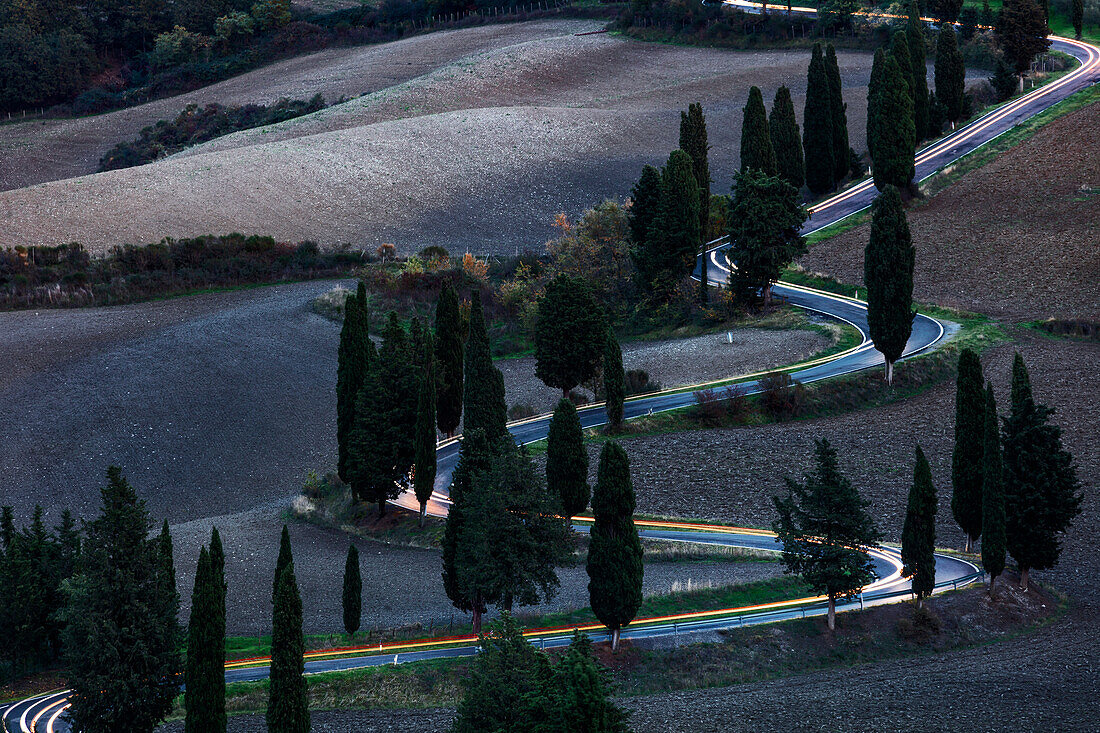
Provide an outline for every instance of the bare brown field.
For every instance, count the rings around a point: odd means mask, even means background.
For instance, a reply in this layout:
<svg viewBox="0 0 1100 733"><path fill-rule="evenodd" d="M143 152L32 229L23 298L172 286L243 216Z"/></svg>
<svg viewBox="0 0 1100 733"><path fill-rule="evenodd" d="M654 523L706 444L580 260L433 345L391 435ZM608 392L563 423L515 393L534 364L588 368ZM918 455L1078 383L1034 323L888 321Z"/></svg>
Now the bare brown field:
<svg viewBox="0 0 1100 733"><path fill-rule="evenodd" d="M1006 152L908 213L916 253L915 297L920 300L989 314L1000 319L1016 320L1055 317L1100 318L1100 166L1100 150L1095 137L1100 125L1100 104L1094 104L1041 128L1033 139ZM801 263L806 269L826 273L846 282L862 282L863 253L869 234L869 224L816 245Z"/></svg>
<svg viewBox="0 0 1100 733"><path fill-rule="evenodd" d="M306 118L234 135L148 166L48 183L0 194L0 216L8 244L44 244L80 240L96 252L118 243L227 231L263 231L285 240L313 239L325 245L394 242L407 252L435 242L454 250L507 252L540 246L552 233L551 220L558 211L575 213L609 196L626 196L643 163L660 163L677 143L679 111L700 100L708 116L715 192L727 191L737 164L741 111L750 85L759 85L769 101L780 84L789 85L801 110L808 54L804 50L744 52L639 43L604 34L575 36L576 31L596 27L591 21L544 21L535 23L447 32L378 47L329 51L261 70L188 97L193 101L246 101L312 94L373 92ZM853 146L862 150L869 54L840 53ZM104 124L112 130L111 143L136 131L138 124L106 121L88 136L104 138ZM159 102L145 122L182 107L181 100ZM37 141L60 159L67 156L59 139L55 147ZM444 52L430 49L437 40L451 44ZM408 74L392 69L402 63L414 65Z"/></svg>

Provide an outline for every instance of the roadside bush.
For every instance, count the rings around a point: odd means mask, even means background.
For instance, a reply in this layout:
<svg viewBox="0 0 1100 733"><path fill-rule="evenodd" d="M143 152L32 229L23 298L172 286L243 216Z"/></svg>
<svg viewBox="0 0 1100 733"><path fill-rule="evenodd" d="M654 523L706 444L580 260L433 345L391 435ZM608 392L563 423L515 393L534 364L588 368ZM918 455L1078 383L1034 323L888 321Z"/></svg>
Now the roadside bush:
<svg viewBox="0 0 1100 733"><path fill-rule="evenodd" d="M532 417L537 414L535 409L528 403L516 403L508 411L508 417L509 421L520 420Z"/></svg>
<svg viewBox="0 0 1100 733"><path fill-rule="evenodd" d="M926 641L940 633L943 623L941 618L927 605L921 606L913 604L911 617L898 619L896 626L897 634L902 640L918 642Z"/></svg>
<svg viewBox="0 0 1100 733"><path fill-rule="evenodd" d="M706 390L701 390L694 392L696 403L696 416L702 424L708 427L714 427L730 424L743 424L748 421L752 411L751 405L747 399L743 388L738 385L731 385L723 389L719 388Z"/></svg>
<svg viewBox="0 0 1100 733"><path fill-rule="evenodd" d="M761 393L761 405L766 413L776 420L786 420L797 416L801 413L805 402L805 391L803 385L784 372L773 372L764 376L759 382Z"/></svg>
<svg viewBox="0 0 1100 733"><path fill-rule="evenodd" d="M650 393L659 391L661 387L660 383L650 381L650 377L647 371L640 369L631 369L625 371L626 396L630 396Z"/></svg>

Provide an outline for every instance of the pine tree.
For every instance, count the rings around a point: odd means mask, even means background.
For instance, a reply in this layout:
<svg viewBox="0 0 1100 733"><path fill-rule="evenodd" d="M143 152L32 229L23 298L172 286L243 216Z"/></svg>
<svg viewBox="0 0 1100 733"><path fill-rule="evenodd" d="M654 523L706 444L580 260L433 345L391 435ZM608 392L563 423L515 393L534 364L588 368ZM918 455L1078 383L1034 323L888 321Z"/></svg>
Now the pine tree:
<svg viewBox="0 0 1100 733"><path fill-rule="evenodd" d="M343 581L342 604L344 629L350 635L354 635L361 625L362 607L362 584L358 548L350 543L346 558Z"/></svg>
<svg viewBox="0 0 1100 733"><path fill-rule="evenodd" d="M467 429L464 433L460 446L459 461L454 471L450 494L451 505L447 515L441 547L442 563L442 576L445 593L457 609L468 612L474 610L459 584L455 563L461 534L467 514L467 501L474 477L489 469L493 454L493 449L483 429ZM476 611L479 615L487 609L483 602Z"/></svg>
<svg viewBox="0 0 1100 733"><path fill-rule="evenodd" d="M369 337L369 316L367 308L365 283L359 282L356 294L349 294L345 301L345 311L338 352L337 409L338 474L343 481L349 481L347 462L351 431L354 425L354 412L356 399L367 374L375 348Z"/></svg>
<svg viewBox="0 0 1100 733"><path fill-rule="evenodd" d="M682 150L675 150L671 154L661 176L660 198L656 214L649 227L645 246L637 251L635 259L644 288L663 299L668 299L682 279L692 272L702 243L702 234L699 224L699 188L695 178L690 156Z"/></svg>
<svg viewBox="0 0 1100 733"><path fill-rule="evenodd" d="M291 543L288 527L285 523L281 533L279 549L273 582L272 602L274 604L280 578L284 569L293 563L293 559Z"/></svg>
<svg viewBox="0 0 1100 733"><path fill-rule="evenodd" d="M862 548L875 545L881 537L866 509L870 505L839 471L836 452L826 440L815 441L815 468L801 484L787 478L788 497L772 497L778 516L772 526L784 548L782 558L788 573L801 575L814 591L828 596L828 629L835 630L835 603L837 598L854 595L873 578L873 564Z"/></svg>
<svg viewBox="0 0 1100 733"><path fill-rule="evenodd" d="M954 126L961 119L964 100L965 70L962 56L958 49L954 28L950 25L943 25L938 33L934 71L937 98L943 103L948 121Z"/></svg>
<svg viewBox="0 0 1100 733"><path fill-rule="evenodd" d="M913 178L915 166L915 136L913 103L908 91L908 83L897 62L891 54L884 54L880 48L876 53L869 86L867 138L872 159L872 171L875 185L881 192L888 184L907 190Z"/></svg>
<svg viewBox="0 0 1100 733"><path fill-rule="evenodd" d="M864 281L868 291L868 321L870 333L876 349L884 355L886 381L892 385L894 363L900 358L911 333L914 315L912 297L915 254L900 194L894 186L887 185L873 203L870 239L865 252Z"/></svg>
<svg viewBox="0 0 1100 733"><path fill-rule="evenodd" d="M929 92L927 82L926 45L923 20L921 21L916 0L910 0L906 31L911 68L911 88L913 100L915 140L919 142L931 136L929 125Z"/></svg>
<svg viewBox="0 0 1100 733"><path fill-rule="evenodd" d="M427 503L433 493L437 469L436 446L436 411L435 392L436 376L433 339L430 331L424 334L422 365L418 399L414 452L414 493L420 505L420 527L424 525Z"/></svg>
<svg viewBox="0 0 1100 733"><path fill-rule="evenodd" d="M633 518L635 498L629 471L629 462L625 452L615 441L607 441L601 451L596 488L592 500L594 523L591 530L586 570L590 579L588 587L591 607L596 616L612 633L612 651L617 649L621 629L633 620L641 604L643 575L642 550Z"/></svg>
<svg viewBox="0 0 1100 733"><path fill-rule="evenodd" d="M503 376L493 363L481 302L480 291L474 290L471 301L469 333L465 349L463 410L464 416L464 432L468 433L478 429L483 430L487 439L494 444L511 440L506 428L507 414Z"/></svg>
<svg viewBox="0 0 1100 733"><path fill-rule="evenodd" d="M911 578L912 589L918 600L918 605L933 592L935 585L935 521L937 510L937 494L933 484L929 465L919 444L916 449L916 459L913 484L910 489L902 536L902 558L904 565L903 575Z"/></svg>
<svg viewBox="0 0 1100 733"><path fill-rule="evenodd" d="M642 171L641 177L632 189L629 219L632 240L636 249L643 249L648 241L650 227L656 217L660 202L661 172L652 165L645 165Z"/></svg>
<svg viewBox="0 0 1100 733"><path fill-rule="evenodd" d="M973 350L965 347L959 355L956 400L955 437L952 461L952 479L953 491L951 505L953 516L966 536L966 551L970 552L972 547L981 535L982 521L982 499L985 407L984 380L980 359Z"/></svg>
<svg viewBox="0 0 1100 733"><path fill-rule="evenodd" d="M996 36L1005 57L1019 77L1021 92L1023 83L1022 75L1027 71L1035 57L1049 49L1050 42L1047 38L1049 30L1042 11L1036 0L1005 0L996 25Z"/></svg>
<svg viewBox="0 0 1100 733"><path fill-rule="evenodd" d="M188 629L187 656L185 679L185 733L224 733L227 724L224 702L224 668L218 657L218 651L224 640L218 637L220 591L211 559L205 545L200 551L195 578Z"/></svg>
<svg viewBox="0 0 1100 733"><path fill-rule="evenodd" d="M584 446L581 424L572 401L563 398L558 404L550 423L547 441L546 470L547 485L551 494L559 497L566 517L572 517L583 512L588 505L590 490L588 483L588 455Z"/></svg>
<svg viewBox="0 0 1100 733"><path fill-rule="evenodd" d="M621 427L623 420L624 403L626 394L625 379L621 349L613 332L609 328L604 352L603 373L605 400L605 410L607 415L609 430L614 431Z"/></svg>
<svg viewBox="0 0 1100 733"><path fill-rule="evenodd" d="M1022 588L1027 590L1030 569L1050 569L1057 561L1061 551L1060 537L1066 532L1072 520L1080 511L1082 496L1072 457L1062 446L1060 428L1049 421L1054 409L1035 403L1027 370L1021 355L1016 353L1012 371L1011 410L1003 425L1004 459L1004 485L1007 549L1020 567Z"/></svg>
<svg viewBox="0 0 1100 733"><path fill-rule="evenodd" d="M842 83L836 53L832 44L828 44L825 55L825 63L826 73L829 89L832 125L833 171L834 182L838 182L845 178L848 171L850 158L849 153L849 139L846 114L846 105L843 100Z"/></svg>
<svg viewBox="0 0 1100 733"><path fill-rule="evenodd" d="M453 436L462 416L464 340L457 294L449 282L444 282L437 304L435 318L435 342L438 384L436 398L437 424L440 431L449 438Z"/></svg>
<svg viewBox="0 0 1100 733"><path fill-rule="evenodd" d="M680 136L679 148L688 153L692 160L694 173L699 189L700 211L700 229L703 241L709 223L711 194L708 155L709 147L705 120L700 103L692 103L686 113L681 112ZM707 269L704 264L701 270L699 297L701 303L706 303L708 298ZM705 262L705 241L701 252Z"/></svg>
<svg viewBox="0 0 1100 733"><path fill-rule="evenodd" d="M1006 540L1006 524L1005 501L1003 490L1003 464L997 413L992 385L987 382L985 393L985 413L983 431L983 439L982 529L981 559L983 568L990 576L989 593L993 596L995 580L1002 572L1005 566Z"/></svg>
<svg viewBox="0 0 1100 733"><path fill-rule="evenodd" d="M1080 40L1082 35L1084 8L1083 0L1072 0L1071 18L1071 22L1075 32L1075 38Z"/></svg>
<svg viewBox="0 0 1100 733"><path fill-rule="evenodd" d="M534 335L536 363L535 375L547 385L561 390L563 398L567 398L572 389L596 375L602 360L607 328L607 323L603 309L585 280L565 274L557 274L546 286L545 294L538 300L538 315Z"/></svg>
<svg viewBox="0 0 1100 733"><path fill-rule="evenodd" d="M225 553L217 526L212 527L209 553L212 575L212 586L216 593L215 616L212 635L214 644L212 665L218 669L218 675L213 681L213 709L225 711L225 688L224 669L226 657L226 611L227 585L225 577ZM226 727L224 714L217 719L216 733L225 733Z"/></svg>
<svg viewBox="0 0 1100 733"><path fill-rule="evenodd" d="M834 173L837 166L834 160L835 148L833 141L834 121L832 114L832 97L821 46L815 42L809 67L806 100L803 121L803 139L806 183L812 193L818 196L833 189L835 184Z"/></svg>
<svg viewBox="0 0 1100 733"><path fill-rule="evenodd" d="M747 103L743 111L743 119L740 144L740 169L742 173L750 169L759 170L770 176L778 175L776 152L773 147L765 108L761 91L757 86L751 86Z"/></svg>
<svg viewBox="0 0 1100 733"><path fill-rule="evenodd" d="M508 612L515 605L531 605L551 599L559 585L555 568L568 560L572 551L568 519L561 517L561 499L550 494L525 449L503 447L491 460L487 469L474 474L463 497L464 518L455 548L453 567L458 593L466 598L473 613L472 623L475 631L480 631L481 608L491 603Z"/></svg>
<svg viewBox="0 0 1100 733"><path fill-rule="evenodd" d="M116 466L107 471L107 485L101 492L103 506L101 515L88 524L79 573L66 586L64 644L68 684L73 691L69 713L73 728L93 733L120 731L152 731L169 712L178 687L164 682L175 679L182 671L178 645L178 623L175 617L168 619L164 611L171 605L162 595L167 589L160 539L147 539L151 524L144 504Z"/></svg>
<svg viewBox="0 0 1100 733"><path fill-rule="evenodd" d="M770 305L772 287L784 268L807 250L800 230L807 217L798 193L789 183L777 177L769 177L757 170L750 170L738 175L731 208L730 227L731 246L728 257L737 264L730 277L730 287L733 293L743 300L754 300L759 289L766 307Z"/></svg>
<svg viewBox="0 0 1100 733"><path fill-rule="evenodd" d="M585 634L575 630L573 639L555 667L556 676L561 688L561 722L565 731L583 731L587 733L628 733L627 714L609 700L610 686L607 674L594 656L591 643Z"/></svg>
<svg viewBox="0 0 1100 733"><path fill-rule="evenodd" d="M266 714L267 729L272 733L308 733L310 726L307 685L304 675L304 650L302 604L294 572L294 567L292 562L283 569L277 580L273 619L269 681L269 697Z"/></svg>
<svg viewBox="0 0 1100 733"><path fill-rule="evenodd" d="M776 158L778 175L798 191L805 184L805 166L803 156L801 136L789 90L786 86L781 86L777 90L769 120L769 129Z"/></svg>

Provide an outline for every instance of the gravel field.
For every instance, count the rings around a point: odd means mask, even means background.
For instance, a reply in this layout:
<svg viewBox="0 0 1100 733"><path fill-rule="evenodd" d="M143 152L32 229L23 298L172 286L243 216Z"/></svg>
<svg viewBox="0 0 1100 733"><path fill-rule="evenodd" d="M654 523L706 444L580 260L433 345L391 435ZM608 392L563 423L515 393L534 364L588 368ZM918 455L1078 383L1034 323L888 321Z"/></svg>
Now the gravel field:
<svg viewBox="0 0 1100 733"><path fill-rule="evenodd" d="M53 182L0 193L0 217L8 244L49 244L79 240L97 252L113 244L225 231L265 232L286 240L313 239L323 244L395 242L404 252L435 243L456 251L501 252L538 247L552 235L551 219L559 212L576 213L609 196L625 197L644 163L661 163L677 143L679 111L700 100L709 119L714 192L727 191L736 169L741 113L750 85L759 85L770 102L778 85L790 85L797 111L803 107L807 50L742 52L636 42L605 34L578 36L574 33L599 27L599 22L563 20L453 31L376 47L334 50L278 64L181 98L118 114L120 120L48 122L41 131L4 130L2 148L29 159L12 169L56 166L52 159L93 161L110 145L192 101L241 101L313 94L373 92L311 116L261 130L246 131L148 166ZM840 52L839 61L845 87L853 148L862 149L869 53ZM79 172L63 166L54 173L11 181L16 186Z"/></svg>
<svg viewBox="0 0 1100 733"><path fill-rule="evenodd" d="M733 344L728 343L726 332L686 338L627 343L623 345L624 369L644 369L649 372L651 381L659 382L663 387L675 387L763 370L776 365L795 363L829 346L829 339L815 331L797 330L786 331L744 328L733 330ZM561 397L560 391L546 386L534 377L536 361L533 357L499 360L497 365L503 373L509 406L527 403L539 413L552 411Z"/></svg>
<svg viewBox="0 0 1100 733"><path fill-rule="evenodd" d="M1100 318L1100 167L1100 147L1094 138L1100 126L1100 104L1094 104L1042 128L1032 139L977 169L908 214L916 252L915 299L980 312L1011 321L1055 317ZM800 262L807 270L828 273L847 283L862 282L863 253L869 234L869 224L816 245Z"/></svg>
<svg viewBox="0 0 1100 733"><path fill-rule="evenodd" d="M227 625L230 634L253 634L270 630L270 601L274 567L283 520L279 509L259 509L232 515L193 521L172 527L176 555L177 577L186 619L199 546L209 541L211 524L216 522L227 552ZM440 554L433 550L392 546L358 538L363 582L363 628L389 628L417 624L447 624L453 616L456 623L468 620L468 616L454 611L440 584ZM342 632L341 588L349 537L341 532L303 523L290 523L290 529L307 633ZM680 562L660 561L646 564L643 594L664 594L690 586L727 585L771 578L783 573L781 564L769 562L704 561ZM520 614L568 609L588 606L587 576L583 565L558 570L562 588L549 604L515 609Z"/></svg>

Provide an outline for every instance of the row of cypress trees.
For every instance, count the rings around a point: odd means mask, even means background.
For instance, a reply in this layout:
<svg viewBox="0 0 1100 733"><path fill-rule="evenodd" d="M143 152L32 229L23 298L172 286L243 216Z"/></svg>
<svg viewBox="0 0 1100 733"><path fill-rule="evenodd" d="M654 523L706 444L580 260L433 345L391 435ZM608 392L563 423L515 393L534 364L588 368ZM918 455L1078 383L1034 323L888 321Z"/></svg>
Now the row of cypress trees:
<svg viewBox="0 0 1100 733"><path fill-rule="evenodd" d="M820 44L814 44L808 71L803 140L805 156L805 181L812 194L820 195L835 189L845 177L851 166L851 157L846 115L846 106L843 100L841 77L834 47L830 44L823 50Z"/></svg>
<svg viewBox="0 0 1100 733"><path fill-rule="evenodd" d="M1026 365L1018 352L1013 361L1009 415L999 419L991 383L984 381L980 359L971 349L964 349L959 358L956 398L955 439L952 460L952 514L966 536L967 551L981 538L982 567L990 574L990 590L1005 566L1006 552L1014 558L1021 572L1021 586L1027 588L1030 569L1048 569L1056 563L1061 551L1060 538L1080 510L1081 490L1071 456L1062 446L1060 427L1049 423L1054 409L1035 402Z"/></svg>

